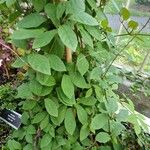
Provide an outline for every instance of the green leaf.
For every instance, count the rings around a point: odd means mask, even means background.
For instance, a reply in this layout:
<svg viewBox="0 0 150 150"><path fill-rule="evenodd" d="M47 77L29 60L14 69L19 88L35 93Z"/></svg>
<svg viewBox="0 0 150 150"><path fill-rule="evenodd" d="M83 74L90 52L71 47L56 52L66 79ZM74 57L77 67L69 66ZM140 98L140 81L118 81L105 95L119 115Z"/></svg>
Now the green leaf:
<svg viewBox="0 0 150 150"><path fill-rule="evenodd" d="M138 23L136 21L132 20L131 19L128 23L128 27L134 30L137 29L138 25Z"/></svg>
<svg viewBox="0 0 150 150"><path fill-rule="evenodd" d="M90 89L86 91L85 99L86 98L87 98L91 96L92 96L93 92L93 89L91 87Z"/></svg>
<svg viewBox="0 0 150 150"><path fill-rule="evenodd" d="M72 13L83 12L85 11L85 0L71 0L68 2L70 2L71 10L74 12Z"/></svg>
<svg viewBox="0 0 150 150"><path fill-rule="evenodd" d="M79 74L81 73L76 72L75 73L70 75L71 79L75 86L79 87L80 88L90 88L90 86L86 83L85 78L81 75Z"/></svg>
<svg viewBox="0 0 150 150"><path fill-rule="evenodd" d="M48 31L41 34L40 36L36 37L33 43L33 49L39 48L45 46L50 43L52 39L53 39L57 32L56 30L50 30L52 31Z"/></svg>
<svg viewBox="0 0 150 150"><path fill-rule="evenodd" d="M58 117L58 108L54 101L52 101L52 100L48 98L44 100L45 104L45 107L47 111L51 116Z"/></svg>
<svg viewBox="0 0 150 150"><path fill-rule="evenodd" d="M123 18L123 20L128 20L130 16L130 13L127 8L123 7L120 12L120 13Z"/></svg>
<svg viewBox="0 0 150 150"><path fill-rule="evenodd" d="M39 36L45 31L42 29L21 29L14 31L11 37L11 39L21 40L26 39L34 38Z"/></svg>
<svg viewBox="0 0 150 150"><path fill-rule="evenodd" d="M129 113L128 110L124 109L120 109L118 114L116 114L116 117L117 121L124 122L122 121L127 121Z"/></svg>
<svg viewBox="0 0 150 150"><path fill-rule="evenodd" d="M32 0L33 5L35 10L38 12L42 11L43 10L46 3L46 0Z"/></svg>
<svg viewBox="0 0 150 150"><path fill-rule="evenodd" d="M93 41L91 37L87 31L85 30L83 30L85 29L80 27L79 30L80 32L84 43L92 47L93 49Z"/></svg>
<svg viewBox="0 0 150 150"><path fill-rule="evenodd" d="M56 83L55 78L53 76L47 75L37 72L36 76L36 80L42 85L47 86L54 86Z"/></svg>
<svg viewBox="0 0 150 150"><path fill-rule="evenodd" d="M40 128L43 130L44 129L48 126L49 122L49 115L48 115L41 121L40 126Z"/></svg>
<svg viewBox="0 0 150 150"><path fill-rule="evenodd" d="M91 129L97 130L103 128L105 125L106 124L108 123L108 116L105 114L97 114L92 120L91 125Z"/></svg>
<svg viewBox="0 0 150 150"><path fill-rule="evenodd" d="M25 57L23 57L19 58L21 57L17 58L13 64L11 66L15 68L20 68L26 65L27 65Z"/></svg>
<svg viewBox="0 0 150 150"><path fill-rule="evenodd" d="M79 54L78 58L77 59L77 66L78 70L82 76L88 71L89 67L89 63L85 56L83 54Z"/></svg>
<svg viewBox="0 0 150 150"><path fill-rule="evenodd" d="M69 18L80 23L87 25L93 26L97 26L98 24L97 20L87 13L83 12L77 12L76 14L72 14L74 15L70 17L72 18Z"/></svg>
<svg viewBox="0 0 150 150"><path fill-rule="evenodd" d="M100 29L92 26L85 26L85 28L90 34L92 36L96 39L100 41L101 41L101 33Z"/></svg>
<svg viewBox="0 0 150 150"><path fill-rule="evenodd" d="M60 71L66 71L66 68L63 62L58 56L53 54L50 54L47 56L50 63L51 68L57 71L58 71L62 72Z"/></svg>
<svg viewBox="0 0 150 150"><path fill-rule="evenodd" d="M26 132L27 134L31 135L36 134L36 130L34 126L33 125L29 125L28 127L27 125Z"/></svg>
<svg viewBox="0 0 150 150"><path fill-rule="evenodd" d="M60 38L64 44L65 45L73 51L77 51L76 50L78 43L76 35L70 25L63 25L58 28L58 33Z"/></svg>
<svg viewBox="0 0 150 150"><path fill-rule="evenodd" d="M74 114L71 108L67 109L67 111L65 117L65 121L64 122L66 131L71 135L73 135L74 132L76 128L76 123L75 119Z"/></svg>
<svg viewBox="0 0 150 150"><path fill-rule="evenodd" d="M62 89L65 95L70 99L72 99L74 96L74 86L70 78L70 76L64 74L62 79L61 86Z"/></svg>
<svg viewBox="0 0 150 150"><path fill-rule="evenodd" d="M63 92L61 88L57 88L57 91L56 89L58 97L61 102L67 106L71 106L75 104L75 98L69 99Z"/></svg>
<svg viewBox="0 0 150 150"><path fill-rule="evenodd" d="M55 43L54 41L53 46L51 49L51 54L57 55L59 58L64 58L65 48L64 44L62 42L58 36L54 38Z"/></svg>
<svg viewBox="0 0 150 150"><path fill-rule="evenodd" d="M102 20L101 25L103 28L107 28L108 26L108 21L109 20L106 19Z"/></svg>
<svg viewBox="0 0 150 150"><path fill-rule="evenodd" d="M95 105L95 104L97 100L96 98L95 100L95 98L91 96L92 97L86 97L88 98L84 97L79 99L78 101L79 103L84 105L87 106L91 106Z"/></svg>
<svg viewBox="0 0 150 150"><path fill-rule="evenodd" d="M45 134L42 138L41 140L40 147L43 148L49 145L52 140L52 138L49 134Z"/></svg>
<svg viewBox="0 0 150 150"><path fill-rule="evenodd" d="M118 104L115 98L108 98L108 101L105 106L106 106L107 111L110 113L115 113L118 109Z"/></svg>
<svg viewBox="0 0 150 150"><path fill-rule="evenodd" d="M29 99L33 98L33 94L32 93L29 89L29 85L26 83L24 83L20 85L17 89L18 92L16 97L19 98L25 99Z"/></svg>
<svg viewBox="0 0 150 150"><path fill-rule="evenodd" d="M90 79L96 80L100 80L100 77L102 73L102 71L100 67L97 67L93 68L93 69L90 74Z"/></svg>
<svg viewBox="0 0 150 150"><path fill-rule="evenodd" d="M83 125L87 123L88 119L88 116L86 110L81 106L77 104L76 106L75 104L75 106L77 110L77 115L79 120Z"/></svg>
<svg viewBox="0 0 150 150"><path fill-rule="evenodd" d="M53 87L49 87L43 86L37 81L35 80L31 80L29 85L30 91L32 91L35 95L40 96L45 96L49 94L50 94L53 89Z"/></svg>
<svg viewBox="0 0 150 150"><path fill-rule="evenodd" d="M11 150L21 150L22 148L21 144L18 142L14 140L9 140L8 143L8 148Z"/></svg>
<svg viewBox="0 0 150 150"><path fill-rule="evenodd" d="M32 148L32 144L28 144L22 149L25 150L31 150Z"/></svg>
<svg viewBox="0 0 150 150"><path fill-rule="evenodd" d="M47 115L46 112L41 112L37 113L34 117L33 122L32 120L32 124L35 124L41 122L46 116Z"/></svg>
<svg viewBox="0 0 150 150"><path fill-rule="evenodd" d="M30 54L28 57L28 62L34 70L35 70L44 74L51 75L50 66L50 64L48 58L42 55L38 54Z"/></svg>
<svg viewBox="0 0 150 150"><path fill-rule="evenodd" d="M27 143L31 143L32 145L33 141L33 135L27 134L26 133L25 139Z"/></svg>
<svg viewBox="0 0 150 150"><path fill-rule="evenodd" d="M63 3L59 3L57 6L56 15L58 20L59 19L63 16L63 15L66 9L66 3L62 2Z"/></svg>
<svg viewBox="0 0 150 150"><path fill-rule="evenodd" d="M111 139L110 135L109 134L104 132L101 132L97 134L96 137L96 141L100 142L101 143L106 143L110 141Z"/></svg>
<svg viewBox="0 0 150 150"><path fill-rule="evenodd" d="M26 110L32 110L36 105L36 101L32 100L27 100L25 101L24 101L23 105L23 109Z"/></svg>
<svg viewBox="0 0 150 150"><path fill-rule="evenodd" d="M40 26L44 21L45 23L46 19L38 13L31 13L30 15L26 16L20 21L18 22L17 26L20 28L34 28Z"/></svg>
<svg viewBox="0 0 150 150"><path fill-rule="evenodd" d="M59 24L59 20L58 20L56 15L57 9L57 5L50 3L48 3L45 7L45 11L48 16L56 27L58 27L60 23Z"/></svg>
<svg viewBox="0 0 150 150"><path fill-rule="evenodd" d="M65 105L63 105L59 107L58 113L58 117L51 117L52 122L56 125L60 126L60 125L63 121L64 120L67 108Z"/></svg>
<svg viewBox="0 0 150 150"><path fill-rule="evenodd" d="M87 138L90 132L87 125L86 124L82 126L80 130L80 141L82 141Z"/></svg>
<svg viewBox="0 0 150 150"><path fill-rule="evenodd" d="M6 0L6 6L9 7L13 5L14 3L15 5L16 0Z"/></svg>

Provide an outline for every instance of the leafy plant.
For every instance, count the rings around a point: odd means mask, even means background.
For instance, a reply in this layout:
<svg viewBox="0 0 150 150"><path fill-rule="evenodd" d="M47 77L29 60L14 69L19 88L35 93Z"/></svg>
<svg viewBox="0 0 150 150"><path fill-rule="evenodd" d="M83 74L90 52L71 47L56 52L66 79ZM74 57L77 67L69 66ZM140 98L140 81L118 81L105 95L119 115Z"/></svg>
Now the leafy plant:
<svg viewBox="0 0 150 150"><path fill-rule="evenodd" d="M29 150L34 149L51 150L71 149L75 150L90 149L94 150L99 149L112 149L120 146L119 136L126 129L122 121L129 121L134 125L134 129L137 135L141 133L141 128L139 122L142 123L144 129L147 129L142 118L136 115L132 102L126 103L121 101L119 97L112 91L118 88L119 78L115 69L109 65L117 51L112 43L111 29L103 15L103 10L105 1L98 6L94 0L89 0L49 1L45 0L39 1L33 0L32 2L28 1L21 3L23 16L17 24L17 28L11 36L11 40L14 45L20 48L24 49L24 55L16 59L12 66L16 68L24 68L26 79L18 88L18 93L16 97L22 99L21 103L23 112L22 117L22 126L19 130L14 132L13 136L8 142L7 147L11 150L19 149ZM127 110L121 110L117 113L119 102L130 110L131 114L128 116Z"/></svg>

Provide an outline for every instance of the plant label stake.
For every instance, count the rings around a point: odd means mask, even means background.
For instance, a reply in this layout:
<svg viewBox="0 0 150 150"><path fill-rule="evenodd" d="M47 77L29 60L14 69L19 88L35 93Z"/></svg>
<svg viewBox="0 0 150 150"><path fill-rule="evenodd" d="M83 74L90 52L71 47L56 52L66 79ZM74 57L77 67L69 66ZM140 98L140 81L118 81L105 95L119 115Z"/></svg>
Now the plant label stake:
<svg viewBox="0 0 150 150"><path fill-rule="evenodd" d="M0 114L0 120L4 121L6 123L12 127L13 128L17 130L20 126L21 124L21 115L18 113L14 111L6 109L2 110L2 112Z"/></svg>

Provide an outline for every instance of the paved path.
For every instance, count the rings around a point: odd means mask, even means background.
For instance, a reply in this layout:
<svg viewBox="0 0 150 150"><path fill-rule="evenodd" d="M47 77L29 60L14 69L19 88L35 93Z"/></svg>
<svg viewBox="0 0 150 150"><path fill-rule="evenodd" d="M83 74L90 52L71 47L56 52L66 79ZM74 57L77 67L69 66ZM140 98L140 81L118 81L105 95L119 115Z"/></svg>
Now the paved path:
<svg viewBox="0 0 150 150"><path fill-rule="evenodd" d="M111 15L107 14L107 15L110 25L113 29L117 29L118 30L120 26L121 22L120 24L120 19L119 15ZM142 25L146 25L145 24L149 18L150 17L142 17L132 16L134 17L130 17L135 21L137 21L139 25L139 29L140 29L144 26ZM149 22L146 27L142 30L144 33L150 33L150 22Z"/></svg>

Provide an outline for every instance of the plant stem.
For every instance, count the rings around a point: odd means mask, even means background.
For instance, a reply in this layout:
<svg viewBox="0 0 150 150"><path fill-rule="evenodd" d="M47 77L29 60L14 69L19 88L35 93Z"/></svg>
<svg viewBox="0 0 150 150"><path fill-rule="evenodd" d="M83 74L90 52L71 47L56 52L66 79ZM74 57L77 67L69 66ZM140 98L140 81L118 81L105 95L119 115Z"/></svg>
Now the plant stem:
<svg viewBox="0 0 150 150"><path fill-rule="evenodd" d="M71 63L72 61L72 53L70 48L66 47L66 59L67 63Z"/></svg>
<svg viewBox="0 0 150 150"><path fill-rule="evenodd" d="M147 25L150 21L150 18L149 18L143 27L139 30L137 34L133 36L121 50L116 54L114 58L110 64L106 69L106 70L103 75L102 78L104 78L108 72L110 68L114 62L118 57L119 55L120 57L120 55L126 48L137 36Z"/></svg>

